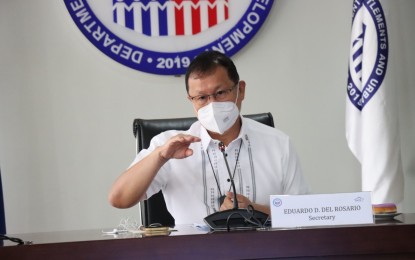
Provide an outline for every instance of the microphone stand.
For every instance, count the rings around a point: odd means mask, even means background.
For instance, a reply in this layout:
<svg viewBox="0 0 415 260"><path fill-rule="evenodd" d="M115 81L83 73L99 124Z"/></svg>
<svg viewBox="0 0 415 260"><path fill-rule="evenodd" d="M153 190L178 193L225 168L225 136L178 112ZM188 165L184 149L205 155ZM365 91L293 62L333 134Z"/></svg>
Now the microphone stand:
<svg viewBox="0 0 415 260"><path fill-rule="evenodd" d="M268 215L262 212L255 210L251 205L246 209L239 209L238 205L236 189L234 180L229 167L225 152L225 146L223 142L219 142L219 150L222 152L229 176L231 182L231 186L234 194L233 203L233 209L221 211L216 212L205 217L204 220L209 227L214 230L225 230L230 231L230 229L250 229L263 227L268 218Z"/></svg>
<svg viewBox="0 0 415 260"><path fill-rule="evenodd" d="M223 142L220 142L219 145L219 150L222 152L227 169L229 176L229 178L231 182L232 189L234 193L233 206L233 210L237 210L238 208L238 203L236 195L236 189L232 174L227 160L227 156L225 152L225 146Z"/></svg>

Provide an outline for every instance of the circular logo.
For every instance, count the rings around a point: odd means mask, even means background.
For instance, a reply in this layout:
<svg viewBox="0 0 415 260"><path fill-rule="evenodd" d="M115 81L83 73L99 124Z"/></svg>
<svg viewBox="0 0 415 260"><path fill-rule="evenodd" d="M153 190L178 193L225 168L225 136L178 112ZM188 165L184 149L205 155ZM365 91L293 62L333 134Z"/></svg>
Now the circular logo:
<svg viewBox="0 0 415 260"><path fill-rule="evenodd" d="M149 73L164 75L177 75L184 74L191 60L202 51L209 50L216 50L231 56L235 54L249 42L258 31L264 22L270 11L274 1L238 0L109 0L95 1L91 0L64 0L66 7L77 26L93 45L110 58L133 69Z"/></svg>
<svg viewBox="0 0 415 260"><path fill-rule="evenodd" d="M385 16L381 5L378 0L367 0L363 1L354 1L354 7L351 44L350 49L348 84L347 91L350 100L358 110L362 110L369 101L381 86L385 76L388 62L388 36Z"/></svg>
<svg viewBox="0 0 415 260"><path fill-rule="evenodd" d="M275 198L273 201L273 205L276 207L280 207L282 204L282 200L279 198Z"/></svg>

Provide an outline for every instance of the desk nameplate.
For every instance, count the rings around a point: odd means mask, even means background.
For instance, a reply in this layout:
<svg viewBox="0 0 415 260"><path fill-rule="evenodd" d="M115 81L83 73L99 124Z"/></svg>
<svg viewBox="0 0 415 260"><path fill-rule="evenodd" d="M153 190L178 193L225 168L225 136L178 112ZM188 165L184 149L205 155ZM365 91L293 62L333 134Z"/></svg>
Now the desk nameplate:
<svg viewBox="0 0 415 260"><path fill-rule="evenodd" d="M273 228L284 228L314 226L364 224L369 224L374 222L372 211L371 196L370 192L357 192L355 193L321 194L305 195L274 195L270 196L270 203Z"/></svg>

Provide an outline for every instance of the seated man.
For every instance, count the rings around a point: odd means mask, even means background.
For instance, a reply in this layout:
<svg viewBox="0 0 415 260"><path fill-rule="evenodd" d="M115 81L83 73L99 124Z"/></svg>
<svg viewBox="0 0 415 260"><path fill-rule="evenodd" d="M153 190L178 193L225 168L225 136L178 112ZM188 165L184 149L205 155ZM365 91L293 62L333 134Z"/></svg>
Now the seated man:
<svg viewBox="0 0 415 260"><path fill-rule="evenodd" d="M167 131L153 138L149 147L140 152L133 163L114 183L109 194L109 200L112 205L119 208L130 207L162 190L165 197L167 208L175 219L176 224L202 223L205 217L215 212L233 208L233 197L237 195L238 208L246 208L250 204L257 210L270 215L269 196L279 194L304 194L308 192L308 187L304 179L297 155L288 136L279 130L241 116L240 111L245 95L246 83L240 79L235 66L231 59L216 51L208 51L201 54L192 61L186 73L185 81L188 98L192 103L198 119L187 131ZM237 194L232 193L228 170L222 154L218 147L220 142L224 143L229 167L234 178Z"/></svg>

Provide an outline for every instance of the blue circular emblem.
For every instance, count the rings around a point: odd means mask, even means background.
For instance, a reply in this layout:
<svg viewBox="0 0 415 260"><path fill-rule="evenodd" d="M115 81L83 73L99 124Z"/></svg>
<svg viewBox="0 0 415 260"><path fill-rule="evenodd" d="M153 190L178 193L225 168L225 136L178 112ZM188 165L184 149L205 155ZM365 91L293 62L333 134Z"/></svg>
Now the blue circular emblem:
<svg viewBox="0 0 415 260"><path fill-rule="evenodd" d="M348 96L350 100L357 109L362 110L369 101L381 86L385 77L388 61L388 49L389 47L386 20L381 4L378 0L365 0L361 1L354 1L353 11L352 36L350 50L348 83L347 90Z"/></svg>
<svg viewBox="0 0 415 260"><path fill-rule="evenodd" d="M282 200L279 198L275 198L273 201L273 205L276 207L280 207L282 204Z"/></svg>
<svg viewBox="0 0 415 260"><path fill-rule="evenodd" d="M249 42L258 31L268 16L274 1L270 0L259 1L255 0L164 0L157 1L151 0L64 0L66 7L77 26L93 45L110 58L130 68L144 72L163 75L177 75L184 74L191 60L202 51L209 50L216 50L231 56L235 54Z"/></svg>

